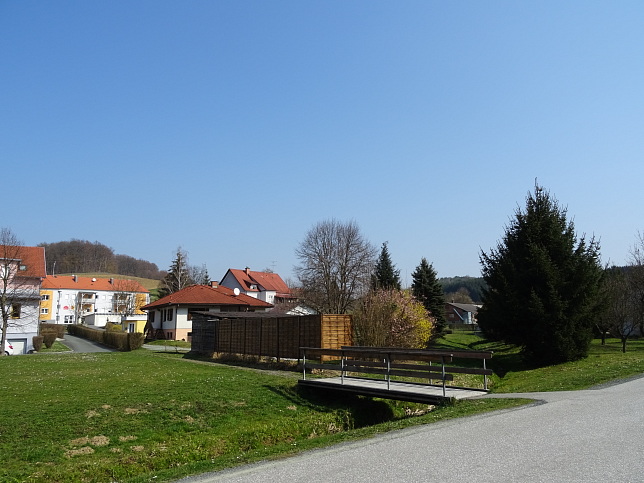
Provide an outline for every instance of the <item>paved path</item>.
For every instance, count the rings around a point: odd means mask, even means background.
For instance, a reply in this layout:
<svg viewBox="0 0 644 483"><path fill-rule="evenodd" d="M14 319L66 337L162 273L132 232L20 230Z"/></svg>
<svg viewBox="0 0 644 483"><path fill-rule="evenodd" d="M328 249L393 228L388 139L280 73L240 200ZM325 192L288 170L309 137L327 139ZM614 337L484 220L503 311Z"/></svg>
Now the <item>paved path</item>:
<svg viewBox="0 0 644 483"><path fill-rule="evenodd" d="M539 401L524 407L417 427L389 433L366 440L305 453L299 456L181 480L195 483L232 482L352 482L459 482L644 482L644 376L626 382L598 389L569 392L511 395L534 398Z"/></svg>
<svg viewBox="0 0 644 483"><path fill-rule="evenodd" d="M83 338L68 334L65 334L65 338L61 342L68 347L73 351L78 353L101 352L114 352L115 350L84 338Z"/></svg>

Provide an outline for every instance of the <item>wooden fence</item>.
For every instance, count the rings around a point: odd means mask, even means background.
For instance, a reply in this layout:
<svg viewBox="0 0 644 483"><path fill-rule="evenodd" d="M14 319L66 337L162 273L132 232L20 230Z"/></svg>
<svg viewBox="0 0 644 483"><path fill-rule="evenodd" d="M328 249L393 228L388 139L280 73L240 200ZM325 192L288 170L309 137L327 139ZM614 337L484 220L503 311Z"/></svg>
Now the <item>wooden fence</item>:
<svg viewBox="0 0 644 483"><path fill-rule="evenodd" d="M232 314L201 313L193 315L191 351L208 355L222 353L281 358L300 359L300 347L318 347L336 349L352 344L352 334L351 317L347 315L322 314L302 316L273 316L267 314L236 313Z"/></svg>

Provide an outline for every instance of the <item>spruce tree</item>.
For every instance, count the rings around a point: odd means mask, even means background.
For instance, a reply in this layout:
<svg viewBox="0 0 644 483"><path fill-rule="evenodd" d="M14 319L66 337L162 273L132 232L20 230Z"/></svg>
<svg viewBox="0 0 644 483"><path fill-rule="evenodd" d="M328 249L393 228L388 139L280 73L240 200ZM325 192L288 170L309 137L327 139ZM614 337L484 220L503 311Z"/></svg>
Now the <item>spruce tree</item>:
<svg viewBox="0 0 644 483"><path fill-rule="evenodd" d="M442 287L438 281L436 272L431 264L423 257L419 265L412 274L412 293L423 305L429 313L435 320L435 329L432 338L440 337L444 332L446 324L444 300L444 296Z"/></svg>
<svg viewBox="0 0 644 483"><path fill-rule="evenodd" d="M190 270L188 264L188 260L187 253L179 247L176 253L176 257L172 263L170 268L167 274L160 283L158 292L160 298L176 292L194 283L190 274Z"/></svg>
<svg viewBox="0 0 644 483"><path fill-rule="evenodd" d="M387 290L392 289L401 290L401 283L399 274L399 270L396 270L392 262L388 251L387 242L384 242L382 246L381 252L376 264L372 278L372 282L371 287L373 291L378 289Z"/></svg>
<svg viewBox="0 0 644 483"><path fill-rule="evenodd" d="M593 239L577 238L573 223L567 220L567 211L541 187L535 184L535 192L528 194L525 211L518 209L501 242L488 253L481 252L482 275L488 287L483 290L483 306L478 312L478 324L487 337L519 345L527 362L536 365L549 365L586 357L592 336L592 328L600 314L602 299L600 295L603 270L600 264L599 244Z"/></svg>

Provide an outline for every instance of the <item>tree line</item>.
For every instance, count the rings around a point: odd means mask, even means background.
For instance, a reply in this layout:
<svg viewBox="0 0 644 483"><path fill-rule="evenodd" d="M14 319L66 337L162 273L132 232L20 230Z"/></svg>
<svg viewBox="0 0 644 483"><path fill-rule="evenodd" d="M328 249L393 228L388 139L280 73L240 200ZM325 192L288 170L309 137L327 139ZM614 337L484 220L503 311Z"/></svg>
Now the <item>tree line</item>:
<svg viewBox="0 0 644 483"><path fill-rule="evenodd" d="M84 240L72 239L73 240L50 243L42 243L37 246L45 247L47 275L51 275L67 273L111 273L159 280L163 278L166 272L159 269L157 265L148 261L121 254L115 254L113 249L97 241L93 242Z"/></svg>

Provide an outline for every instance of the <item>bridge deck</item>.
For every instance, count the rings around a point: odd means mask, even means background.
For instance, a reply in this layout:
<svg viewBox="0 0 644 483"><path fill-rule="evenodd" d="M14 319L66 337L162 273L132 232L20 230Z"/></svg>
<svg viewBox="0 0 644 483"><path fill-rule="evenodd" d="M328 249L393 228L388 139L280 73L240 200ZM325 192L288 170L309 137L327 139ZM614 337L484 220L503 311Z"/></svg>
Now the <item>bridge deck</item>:
<svg viewBox="0 0 644 483"><path fill-rule="evenodd" d="M367 396L430 404L439 404L459 399L469 398L484 395L488 391L453 387L446 386L443 393L443 385L420 384L407 382L390 381L388 385L387 380L350 377L331 377L301 380L297 381L301 386L338 391Z"/></svg>

